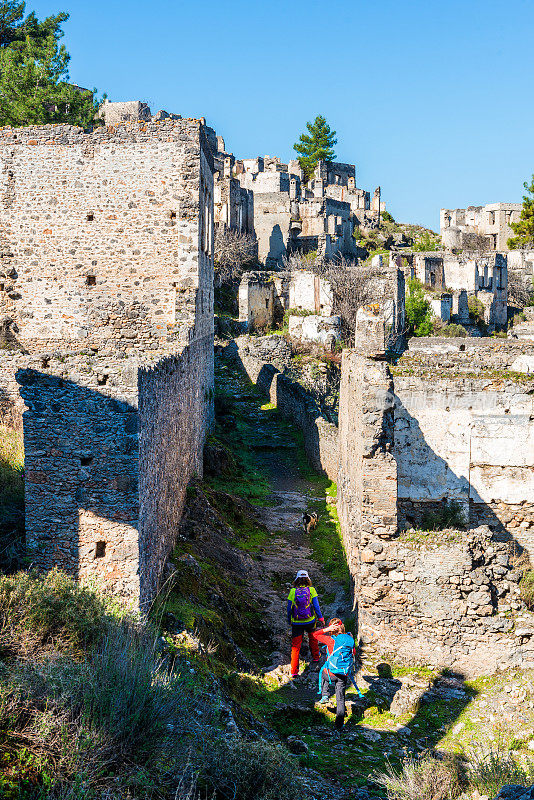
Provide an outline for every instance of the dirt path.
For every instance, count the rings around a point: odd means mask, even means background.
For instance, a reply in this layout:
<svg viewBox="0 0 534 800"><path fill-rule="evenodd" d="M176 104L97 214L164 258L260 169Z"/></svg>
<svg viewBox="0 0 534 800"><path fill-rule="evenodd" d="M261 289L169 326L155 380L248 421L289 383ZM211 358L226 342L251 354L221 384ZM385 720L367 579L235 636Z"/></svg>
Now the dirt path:
<svg viewBox="0 0 534 800"><path fill-rule="evenodd" d="M301 651L301 679L292 688L288 687L291 640L286 618L287 596L297 569L307 570L318 592L321 609L326 619L336 615L349 621L352 609L347 573L336 527L335 502L330 481L314 474L307 464L298 434L265 399L251 390L245 378L232 369L218 375L238 405L241 417L249 427L249 445L254 451L256 468L268 478L271 492L256 509L257 519L269 530L269 540L258 556L255 583L264 603L266 620L271 632L274 647L266 673L279 684L281 692L296 701L317 699L317 672L307 668L311 656L306 642ZM315 510L319 516L317 529L310 538L303 529L301 521L303 512L308 509Z"/></svg>

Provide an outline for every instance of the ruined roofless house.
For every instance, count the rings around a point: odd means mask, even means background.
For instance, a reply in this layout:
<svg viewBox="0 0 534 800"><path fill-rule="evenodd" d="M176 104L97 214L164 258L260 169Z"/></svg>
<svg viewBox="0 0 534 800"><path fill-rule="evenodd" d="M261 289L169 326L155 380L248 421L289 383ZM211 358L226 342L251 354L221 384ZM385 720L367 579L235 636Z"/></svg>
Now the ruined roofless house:
<svg viewBox="0 0 534 800"><path fill-rule="evenodd" d="M1 259L0 312L9 322L12 344L0 361L0 387L3 404L17 414L22 408L15 377L25 404L26 536L32 562L42 570L57 566L80 578L95 578L136 606L146 607L157 591L164 562L173 546L190 476L202 472L202 448L213 411L213 178L211 153L203 121L188 119L141 120L99 128L91 134L67 125L0 130L3 185L0 210Z"/></svg>

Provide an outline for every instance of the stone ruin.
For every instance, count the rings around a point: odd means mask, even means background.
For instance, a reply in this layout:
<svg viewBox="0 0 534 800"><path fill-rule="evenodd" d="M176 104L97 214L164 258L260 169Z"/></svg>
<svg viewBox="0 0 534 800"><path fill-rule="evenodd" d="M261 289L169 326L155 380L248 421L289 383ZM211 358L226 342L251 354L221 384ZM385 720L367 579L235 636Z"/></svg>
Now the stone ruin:
<svg viewBox="0 0 534 800"><path fill-rule="evenodd" d="M483 304L484 321L490 331L505 328L508 320L508 262L506 253L463 252L459 254L442 251L416 252L406 250L397 256L405 274L406 279L417 278L425 288L435 316L447 323L454 321L468 328L473 326L468 307L469 297L474 297Z"/></svg>
<svg viewBox="0 0 534 800"><path fill-rule="evenodd" d="M509 223L514 223L519 221L522 208L522 203L494 203L483 206L472 206L465 209L441 209L440 216L440 227L443 244L449 250L488 251L508 251L508 239L515 235Z"/></svg>
<svg viewBox="0 0 534 800"><path fill-rule="evenodd" d="M202 449L213 411L213 159L203 121L168 117L159 121L145 119L96 128L91 134L65 124L0 130L3 187L1 202L0 310L9 339L0 364L1 409L11 422L23 413L26 497L26 537L33 564L43 569L56 565L78 577L94 577L139 607L146 608L157 590L163 565L174 543L189 478L202 472Z"/></svg>
<svg viewBox="0 0 534 800"><path fill-rule="evenodd" d="M355 256L357 251L353 233L356 226L376 227L385 208L378 189L371 200L370 193L356 187L355 166L350 164L319 162L312 179L305 184L300 164L295 160L283 164L279 158L267 156L240 160L224 150L224 140L218 137L214 159L216 168L215 185L215 220L217 224L244 232L254 233L257 239L259 260L268 267L280 267L285 256L295 251L305 253L315 251L326 259L336 255Z"/></svg>
<svg viewBox="0 0 534 800"><path fill-rule="evenodd" d="M63 125L0 130L3 185L0 201L0 326L3 355L0 365L0 413L5 423L24 426L27 542L33 563L44 570L56 565L78 577L96 579L139 608L146 609L157 592L164 563L174 543L189 479L202 471L202 448L213 414L213 253L214 221L253 232L262 202L275 194L290 222L294 210L281 195L299 203L300 221L323 192L322 214L331 202L348 204L353 214L377 213L353 183L352 165L320 165L310 187L299 184L298 166L267 158L236 162L225 153L224 142L203 121L127 106L106 109L106 125L90 133ZM398 364L390 369L383 357L393 338L404 330L404 280L418 276L447 314L446 289L452 289L451 315L461 315L469 293L488 297L489 323L497 325L506 302L507 263L502 254L405 253L380 261L379 300L360 310L354 347L343 354L339 428L322 417L304 390L252 352L254 336L237 343L240 363L280 409L302 427L309 460L339 483L338 508L347 556L355 587L361 635L403 655L476 672L534 662L534 619L521 606L514 554L534 559L534 408L528 376L534 369L532 322L527 319L515 339L413 339ZM320 277L305 271L246 274L239 293L243 320L260 328L291 307L318 313L299 318L303 337L305 320L334 318L331 287ZM453 500L470 528L419 539L416 532L425 513L434 513Z"/></svg>

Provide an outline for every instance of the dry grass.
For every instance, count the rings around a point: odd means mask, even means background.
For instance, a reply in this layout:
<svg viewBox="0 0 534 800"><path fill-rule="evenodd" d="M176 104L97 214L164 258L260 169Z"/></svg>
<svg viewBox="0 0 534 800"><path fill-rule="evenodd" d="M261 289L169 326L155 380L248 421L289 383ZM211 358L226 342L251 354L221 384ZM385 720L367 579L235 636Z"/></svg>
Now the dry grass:
<svg viewBox="0 0 534 800"><path fill-rule="evenodd" d="M285 749L280 746L261 741L248 743L239 737L226 737L218 736L208 743L204 751L201 778L220 800L293 800L297 797L306 798L304 788L297 777L295 762Z"/></svg>
<svg viewBox="0 0 534 800"><path fill-rule="evenodd" d="M0 425L0 567L4 570L16 569L20 563L24 552L23 539L24 517L24 454L22 433L4 425Z"/></svg>
<svg viewBox="0 0 534 800"><path fill-rule="evenodd" d="M479 748L467 751L468 765L468 778L470 787L477 790L483 795L496 796L504 785L516 785L528 787L534 783L534 761L530 760L519 763L515 760L511 752L501 747L497 746L486 750Z"/></svg>
<svg viewBox="0 0 534 800"><path fill-rule="evenodd" d="M458 797L462 791L462 779L460 763L457 759L451 758L438 760L428 754L418 759L412 758L405 760L401 770L396 770L389 764L385 771L374 776L374 780L386 789L389 800L444 800L451 800Z"/></svg>

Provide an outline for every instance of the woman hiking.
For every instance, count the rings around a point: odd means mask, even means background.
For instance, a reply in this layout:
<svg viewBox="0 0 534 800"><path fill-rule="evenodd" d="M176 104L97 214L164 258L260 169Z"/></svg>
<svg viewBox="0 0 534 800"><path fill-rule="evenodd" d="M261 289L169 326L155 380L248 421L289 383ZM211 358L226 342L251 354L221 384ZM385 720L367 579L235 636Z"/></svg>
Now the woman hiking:
<svg viewBox="0 0 534 800"><path fill-rule="evenodd" d="M329 626L315 632L316 641L326 646L327 658L319 677L321 696L320 705L329 703L330 688L333 683L335 691L337 710L336 708L335 729L341 733L344 724L345 710L345 695L348 683L354 683L355 643L352 635L345 632L345 626L339 618L330 619Z"/></svg>
<svg viewBox="0 0 534 800"><path fill-rule="evenodd" d="M291 681L299 675L299 657L304 633L307 632L313 662L317 664L320 660L319 646L314 634L317 620L324 626L324 619L319 604L317 593L313 586L306 570L299 570L289 594L287 602L287 618L288 624L291 628L292 641L291 658Z"/></svg>

